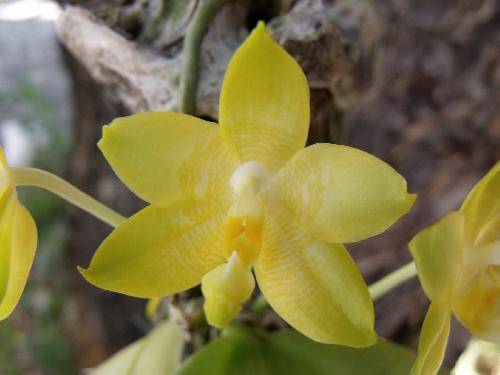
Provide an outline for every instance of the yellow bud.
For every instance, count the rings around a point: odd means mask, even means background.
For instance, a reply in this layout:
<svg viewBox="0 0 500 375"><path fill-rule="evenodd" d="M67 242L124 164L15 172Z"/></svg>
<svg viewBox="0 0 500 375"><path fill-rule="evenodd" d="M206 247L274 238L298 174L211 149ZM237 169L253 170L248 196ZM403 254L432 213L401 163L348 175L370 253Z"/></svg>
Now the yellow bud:
<svg viewBox="0 0 500 375"><path fill-rule="evenodd" d="M233 252L228 262L220 265L205 275L202 280L202 291L205 298L204 308L207 320L212 325L220 329L232 320L241 310L241 304L249 299L255 287L255 281L253 275L249 269L244 266L236 252Z"/></svg>
<svg viewBox="0 0 500 375"><path fill-rule="evenodd" d="M236 317L242 308L241 304L228 301L224 295L220 293L215 292L209 296L211 297L205 299L204 308L205 313L207 320L209 324L219 329L223 328Z"/></svg>

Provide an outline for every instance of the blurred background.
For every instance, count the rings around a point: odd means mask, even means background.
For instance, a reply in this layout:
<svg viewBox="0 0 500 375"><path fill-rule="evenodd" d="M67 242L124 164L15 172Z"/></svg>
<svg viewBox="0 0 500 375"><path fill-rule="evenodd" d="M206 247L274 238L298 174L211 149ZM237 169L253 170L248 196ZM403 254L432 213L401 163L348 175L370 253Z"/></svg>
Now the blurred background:
<svg viewBox="0 0 500 375"><path fill-rule="evenodd" d="M235 49L259 20L264 20L275 37L303 66L311 87L312 121L309 143L326 142L347 144L368 151L389 163L408 180L410 192L420 195L412 212L383 234L349 247L369 284L410 260L406 244L414 234L452 209L456 209L475 182L500 158L500 3L496 0L267 0L228 0L211 22L201 48L201 72L197 100L198 116L216 120L218 96L225 67ZM200 0L124 0L96 1L0 0L0 142L11 165L40 167L63 176L81 189L128 216L145 206L116 179L96 147L102 126L118 116L146 110L176 110L183 37ZM0 325L0 374L76 374L79 369L92 367L123 346L146 333L151 325L144 316L144 301L101 291L85 283L76 271L76 265L86 266L98 245L111 230L105 224L38 189L22 188L19 195L36 219L40 235L37 254L26 292L14 314ZM428 301L414 278L375 303L379 335L415 349ZM454 320L445 364L452 367L469 340L469 334ZM261 315L244 314L239 318L270 330L285 324L268 309ZM175 304L189 311L199 305L199 292L195 290L176 297ZM486 363L482 374L500 374Z"/></svg>

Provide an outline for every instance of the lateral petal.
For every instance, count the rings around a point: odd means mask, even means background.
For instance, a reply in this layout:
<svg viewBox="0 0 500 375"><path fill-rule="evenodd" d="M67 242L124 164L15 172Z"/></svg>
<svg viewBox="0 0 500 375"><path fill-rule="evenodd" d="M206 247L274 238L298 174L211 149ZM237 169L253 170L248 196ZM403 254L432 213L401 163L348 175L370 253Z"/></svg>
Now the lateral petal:
<svg viewBox="0 0 500 375"><path fill-rule="evenodd" d="M268 33L263 23L259 24L232 57L225 75L220 99L219 122L231 137L243 161L257 161L272 170L279 168L296 152L305 146L309 127L309 90L307 80L299 65Z"/></svg>
<svg viewBox="0 0 500 375"><path fill-rule="evenodd" d="M464 240L466 244L477 245L476 242L481 237L480 235L485 226L500 213L500 162L497 162L493 168L477 183L468 195L460 209L465 214L465 236Z"/></svg>
<svg viewBox="0 0 500 375"><path fill-rule="evenodd" d="M132 191L142 199L155 205L164 206L178 199L192 196L199 197L211 197L224 201L229 195L229 176L239 163L236 154L219 130L217 125L185 114L169 112L146 112L116 119L103 129L103 139L97 144L116 174Z"/></svg>
<svg viewBox="0 0 500 375"><path fill-rule="evenodd" d="M425 292L431 301L448 302L452 299L458 281L462 273L463 259L463 236L464 218L461 212L455 211L448 214L436 223L422 230L413 238L409 244L410 251L415 261L419 279Z"/></svg>
<svg viewBox="0 0 500 375"><path fill-rule="evenodd" d="M150 298L167 296L190 288L199 284L203 275L226 260L222 255L224 236L225 214L218 205L212 202L189 200L180 202L168 207L149 206L134 215L113 231L97 250L88 269L82 273L86 280L101 288L137 297Z"/></svg>
<svg viewBox="0 0 500 375"><path fill-rule="evenodd" d="M301 231L287 212L281 209L275 209L266 214L261 253L255 266L258 284L262 292L276 312L293 327L313 340L324 343L363 347L370 346L376 342L377 336L373 329L374 321L373 305L366 285L356 265L343 245L339 244L330 244L314 239Z"/></svg>
<svg viewBox="0 0 500 375"><path fill-rule="evenodd" d="M383 161L363 151L345 146L329 144L315 144L298 152L277 175L272 190L281 198L306 233L325 241L339 243L355 242L380 233L386 229L410 209L415 199L415 195L408 194L405 179Z"/></svg>
<svg viewBox="0 0 500 375"><path fill-rule="evenodd" d="M435 302L432 302L426 315L423 325L419 340L418 355L411 372L412 375L426 375L437 374L444 357L450 329L451 311L449 306L440 304Z"/></svg>

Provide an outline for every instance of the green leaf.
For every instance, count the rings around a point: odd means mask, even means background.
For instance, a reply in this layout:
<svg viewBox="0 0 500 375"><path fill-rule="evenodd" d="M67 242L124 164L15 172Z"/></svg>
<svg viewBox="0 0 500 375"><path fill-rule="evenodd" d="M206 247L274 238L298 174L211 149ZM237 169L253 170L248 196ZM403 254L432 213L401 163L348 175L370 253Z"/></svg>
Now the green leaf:
<svg viewBox="0 0 500 375"><path fill-rule="evenodd" d="M187 359L175 373L177 375L203 374L208 375L236 374L240 375L251 374L271 374L346 375L397 375L408 374L415 359L415 354L403 347L390 342L381 342L369 348L357 349L342 346L321 344L317 343L294 331L282 331L272 334L268 334L260 332L252 333L245 329L239 327L234 333L234 326L230 326L231 331L203 348Z"/></svg>

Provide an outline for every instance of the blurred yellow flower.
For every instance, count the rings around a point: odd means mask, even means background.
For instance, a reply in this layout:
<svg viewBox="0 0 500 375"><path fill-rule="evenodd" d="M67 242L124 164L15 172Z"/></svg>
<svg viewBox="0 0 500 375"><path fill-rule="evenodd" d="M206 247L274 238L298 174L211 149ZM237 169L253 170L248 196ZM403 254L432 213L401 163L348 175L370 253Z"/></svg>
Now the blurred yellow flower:
<svg viewBox="0 0 500 375"><path fill-rule="evenodd" d="M294 328L316 341L362 347L375 343L373 306L365 283L357 267L342 243L358 241L382 232L410 209L415 197L407 193L405 180L384 162L360 150L340 145L318 144L305 148L309 125L309 91L306 79L300 67L268 33L261 22L234 55L228 67L221 92L219 125L179 113L163 112L142 113L118 119L104 129L99 147L118 176L132 191L151 204L118 227L101 245L83 275L88 281L101 288L143 298L153 298L174 294L202 283L207 319L213 326L222 327L237 315L255 287L253 268L260 289L273 308Z"/></svg>
<svg viewBox="0 0 500 375"><path fill-rule="evenodd" d="M0 320L7 318L15 308L24 290L35 254L37 243L37 230L33 219L28 211L18 201L15 187L10 176L10 172L1 147L0 150Z"/></svg>
<svg viewBox="0 0 500 375"><path fill-rule="evenodd" d="M179 326L173 321L163 321L158 324L144 337L130 344L116 353L101 364L90 371L91 375L119 375L123 374L132 375L157 374L170 375L175 373L175 370L180 364L184 347L183 333Z"/></svg>
<svg viewBox="0 0 500 375"><path fill-rule="evenodd" d="M443 359L450 328L451 311L474 335L482 339L500 343L500 163L497 163L490 171L470 192L459 211L452 212L433 225L419 232L409 244L410 250L415 260L420 280L425 292L432 302L424 322L419 344L419 354L413 370L414 374L433 374L437 372Z"/></svg>

